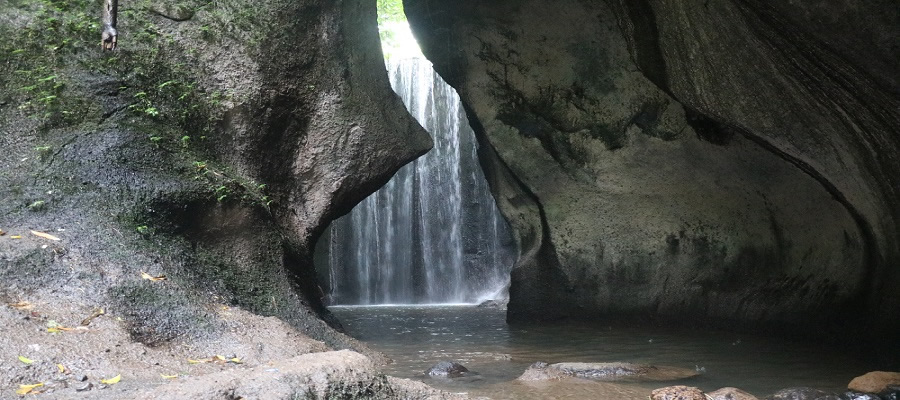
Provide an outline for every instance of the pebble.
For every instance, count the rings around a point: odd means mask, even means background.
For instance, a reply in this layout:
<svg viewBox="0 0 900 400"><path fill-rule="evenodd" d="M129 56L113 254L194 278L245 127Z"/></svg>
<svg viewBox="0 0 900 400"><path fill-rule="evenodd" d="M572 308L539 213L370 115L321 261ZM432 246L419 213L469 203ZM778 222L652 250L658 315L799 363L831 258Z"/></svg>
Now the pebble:
<svg viewBox="0 0 900 400"><path fill-rule="evenodd" d="M89 382L88 382L84 384L77 387L76 386L76 391L78 392L89 391L93 386L93 384Z"/></svg>

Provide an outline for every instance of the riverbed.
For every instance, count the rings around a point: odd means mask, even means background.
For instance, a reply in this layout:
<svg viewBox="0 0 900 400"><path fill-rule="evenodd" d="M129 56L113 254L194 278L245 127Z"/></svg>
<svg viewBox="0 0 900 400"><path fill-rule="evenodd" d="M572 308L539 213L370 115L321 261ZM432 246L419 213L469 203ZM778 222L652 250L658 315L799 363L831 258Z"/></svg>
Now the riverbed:
<svg viewBox="0 0 900 400"><path fill-rule="evenodd" d="M710 391L727 386L738 387L761 397L787 387L808 386L830 391L842 391L852 378L872 370L865 360L836 348L817 344L701 330L677 331L659 327L622 327L610 322L567 324L506 324L504 310L475 307L471 305L442 305L438 306L340 306L331 308L350 334L394 360L384 371L390 375L419 380L448 391L498 399L590 399L645 400L652 389L673 384L686 384ZM674 382L628 383L524 383L514 380L535 361L554 362L627 362L690 368L703 372L699 377ZM460 362L478 375L453 380L426 378L423 372L441 359Z"/></svg>

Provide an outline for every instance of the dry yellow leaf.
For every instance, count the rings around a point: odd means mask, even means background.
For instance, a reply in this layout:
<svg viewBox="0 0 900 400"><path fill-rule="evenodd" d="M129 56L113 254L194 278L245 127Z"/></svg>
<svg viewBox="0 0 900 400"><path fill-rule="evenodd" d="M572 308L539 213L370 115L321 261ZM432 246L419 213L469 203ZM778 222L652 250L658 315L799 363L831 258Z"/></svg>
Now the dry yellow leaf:
<svg viewBox="0 0 900 400"><path fill-rule="evenodd" d="M20 239L23 237L20 235L14 235L9 237L12 239Z"/></svg>
<svg viewBox="0 0 900 400"><path fill-rule="evenodd" d="M175 375L167 375L161 374L161 377L164 379L175 379L179 376Z"/></svg>
<svg viewBox="0 0 900 400"><path fill-rule="evenodd" d="M167 278L165 275L153 276L143 271L141 271L141 277L144 279L152 281L160 281L167 280Z"/></svg>
<svg viewBox="0 0 900 400"><path fill-rule="evenodd" d="M12 303L8 303L8 306L18 309L26 309L31 310L32 306L29 302L25 301L18 301L20 302Z"/></svg>
<svg viewBox="0 0 900 400"><path fill-rule="evenodd" d="M121 375L118 375L114 377L109 379L103 379L102 378L101 383L109 385L112 385L118 383L121 379Z"/></svg>
<svg viewBox="0 0 900 400"><path fill-rule="evenodd" d="M56 241L60 241L61 239L55 236L45 233L32 230L30 231L33 235L50 240Z"/></svg>
<svg viewBox="0 0 900 400"><path fill-rule="evenodd" d="M59 333L61 332L59 328L55 327L52 327L47 329L47 332L52 333Z"/></svg>
<svg viewBox="0 0 900 400"><path fill-rule="evenodd" d="M34 361L30 359L23 356L18 356L18 360L26 364L30 364L34 363Z"/></svg>
<svg viewBox="0 0 900 400"><path fill-rule="evenodd" d="M36 383L38 384L26 385L19 385L19 389L17 391L16 389L16 394L23 395L25 395L29 393L34 389L38 387L40 387L44 385L43 383Z"/></svg>
<svg viewBox="0 0 900 400"><path fill-rule="evenodd" d="M191 364L196 364L209 362L210 360L207 359L203 360L198 360L188 359L188 362Z"/></svg>
<svg viewBox="0 0 900 400"><path fill-rule="evenodd" d="M65 373L66 369L63 365L58 363L56 365L58 369L59 373Z"/></svg>
<svg viewBox="0 0 900 400"><path fill-rule="evenodd" d="M219 355L215 355L214 358L220 361L224 361L227 359L223 356Z"/></svg>
<svg viewBox="0 0 900 400"><path fill-rule="evenodd" d="M238 364L242 363L241 359L236 357L234 358L229 359L230 362Z"/></svg>

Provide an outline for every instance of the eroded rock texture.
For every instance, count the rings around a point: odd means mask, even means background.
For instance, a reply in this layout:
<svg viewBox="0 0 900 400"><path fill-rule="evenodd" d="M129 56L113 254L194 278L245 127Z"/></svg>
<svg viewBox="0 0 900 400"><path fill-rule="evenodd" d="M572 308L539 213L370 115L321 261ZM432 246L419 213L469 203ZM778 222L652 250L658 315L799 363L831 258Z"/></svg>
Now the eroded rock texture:
<svg viewBox="0 0 900 400"><path fill-rule="evenodd" d="M880 333L896 331L900 296L897 238L898 232L900 172L900 95L896 72L900 67L900 10L888 1L793 3L741 0L719 1L472 1L405 0L406 11L419 41L438 72L460 93L482 143L482 160L501 208L517 234L521 258L512 274L509 319L610 316L652 316L673 320L766 326L802 333L827 325L837 331L863 320Z"/></svg>
<svg viewBox="0 0 900 400"><path fill-rule="evenodd" d="M127 326L133 339L150 346L215 339L228 326L216 313L221 306L239 306L258 314L279 316L304 333L337 348L366 348L327 327L310 255L316 237L328 223L385 182L399 167L430 149L430 140L389 87L376 27L375 1L200 1L163 1L146 8L143 2L122 2L118 51L103 54L96 45L99 33L92 28L96 1L21 1L0 5L0 55L0 165L0 228L10 234L0 238L0 299L6 302L26 301L58 314L49 316L69 326L98 306ZM62 240L54 243L30 235L29 230L48 231ZM169 277L165 282L141 279L141 272Z"/></svg>

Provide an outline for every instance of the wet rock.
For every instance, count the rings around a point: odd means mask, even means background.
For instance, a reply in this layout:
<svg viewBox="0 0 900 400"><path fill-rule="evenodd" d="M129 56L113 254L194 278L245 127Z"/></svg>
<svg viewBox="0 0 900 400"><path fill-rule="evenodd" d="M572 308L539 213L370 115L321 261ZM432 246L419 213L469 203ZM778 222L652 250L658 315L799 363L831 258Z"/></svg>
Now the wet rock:
<svg viewBox="0 0 900 400"><path fill-rule="evenodd" d="M879 394L882 400L900 400L900 387L892 386L887 390Z"/></svg>
<svg viewBox="0 0 900 400"><path fill-rule="evenodd" d="M851 391L866 393L879 393L887 391L892 386L896 386L900 385L900 373L896 372L874 371L852 379L847 388Z"/></svg>
<svg viewBox="0 0 900 400"><path fill-rule="evenodd" d="M841 400L883 400L878 395L849 391L839 396Z"/></svg>
<svg viewBox="0 0 900 400"><path fill-rule="evenodd" d="M706 394L696 387L680 386L671 386L653 390L650 396L650 400L707 400Z"/></svg>
<svg viewBox="0 0 900 400"><path fill-rule="evenodd" d="M758 398L740 389L731 387L726 387L707 394L711 400L758 400Z"/></svg>
<svg viewBox="0 0 900 400"><path fill-rule="evenodd" d="M88 376L86 375L81 375L77 380L81 382L86 382L88 380Z"/></svg>
<svg viewBox="0 0 900 400"><path fill-rule="evenodd" d="M93 384L89 382L77 386L75 390L78 392L82 392L91 390L93 386Z"/></svg>
<svg viewBox="0 0 900 400"><path fill-rule="evenodd" d="M496 309L505 308L509 300L491 300L486 300L482 302L477 305L478 308L494 308Z"/></svg>
<svg viewBox="0 0 900 400"><path fill-rule="evenodd" d="M781 390L772 395L765 398L764 400L840 400L839 396L834 394L807 387L798 387L794 388L790 388Z"/></svg>
<svg viewBox="0 0 900 400"><path fill-rule="evenodd" d="M425 371L425 375L435 377L459 377L469 372L469 370L459 363L448 361L441 361Z"/></svg>
<svg viewBox="0 0 900 400"><path fill-rule="evenodd" d="M293 399L297 398L334 399L403 399L464 400L466 396L445 393L418 382L394 378L388 378L381 374L373 361L359 353L343 350L297 356L292 358L273 361L265 365L244 369L231 369L204 375L184 377L159 386L142 388L126 398L130 400L155 400L160 399L187 400L233 398L256 399Z"/></svg>
<svg viewBox="0 0 900 400"><path fill-rule="evenodd" d="M683 368L622 363L562 363L550 364L538 362L529 367L518 379L523 381L556 380L568 377L573 377L604 381L662 381L682 379L699 375L698 371Z"/></svg>
<svg viewBox="0 0 900 400"><path fill-rule="evenodd" d="M548 368L550 364L540 361L538 361L529 366L523 374L517 379L521 381L537 381L558 380L568 376L567 375L558 370Z"/></svg>

